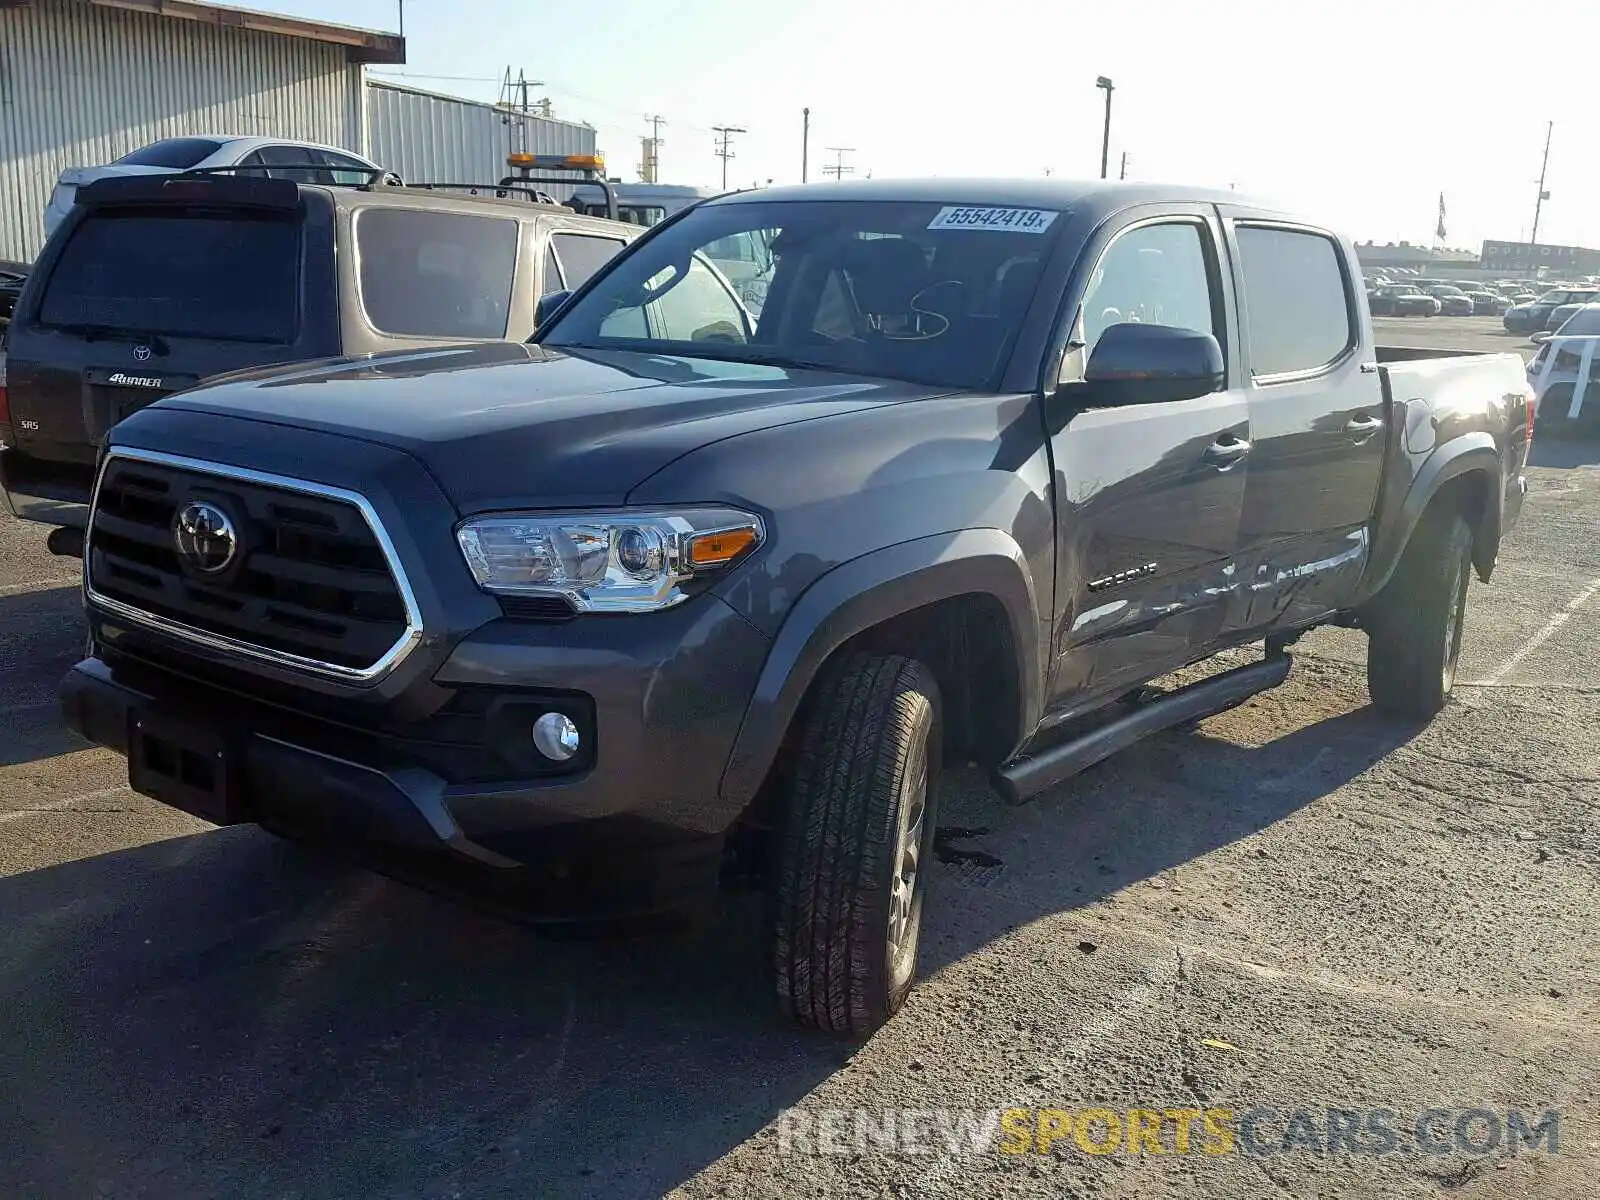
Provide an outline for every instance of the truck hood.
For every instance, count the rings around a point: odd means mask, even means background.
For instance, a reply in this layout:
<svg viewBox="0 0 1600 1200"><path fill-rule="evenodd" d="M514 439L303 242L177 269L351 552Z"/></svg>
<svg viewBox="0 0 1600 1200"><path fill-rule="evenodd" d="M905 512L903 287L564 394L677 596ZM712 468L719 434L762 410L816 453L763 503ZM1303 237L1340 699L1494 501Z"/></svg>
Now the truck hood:
<svg viewBox="0 0 1600 1200"><path fill-rule="evenodd" d="M229 373L151 405L155 409L209 413L323 432L397 448L423 463L463 515L506 509L620 504L642 482L678 457L712 442L773 426L922 398L948 389L826 372L617 351L560 351L524 344L497 342L329 360Z"/></svg>

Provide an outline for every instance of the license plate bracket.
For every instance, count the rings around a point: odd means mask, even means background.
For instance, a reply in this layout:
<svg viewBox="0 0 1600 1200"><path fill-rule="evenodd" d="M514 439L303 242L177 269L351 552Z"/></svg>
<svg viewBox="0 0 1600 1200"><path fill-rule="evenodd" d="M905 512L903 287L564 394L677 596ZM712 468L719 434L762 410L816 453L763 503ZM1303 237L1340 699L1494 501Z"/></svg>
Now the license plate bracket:
<svg viewBox="0 0 1600 1200"><path fill-rule="evenodd" d="M134 790L221 826L240 821L240 793L236 773L236 756L227 739L196 721L150 709L137 709L129 714L128 749L129 786Z"/></svg>

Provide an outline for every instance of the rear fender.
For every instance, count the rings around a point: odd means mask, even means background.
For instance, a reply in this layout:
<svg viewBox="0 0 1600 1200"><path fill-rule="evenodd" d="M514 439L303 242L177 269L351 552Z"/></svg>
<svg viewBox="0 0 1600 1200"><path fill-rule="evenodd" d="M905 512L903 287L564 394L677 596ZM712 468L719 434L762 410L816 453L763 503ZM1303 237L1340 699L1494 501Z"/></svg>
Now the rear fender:
<svg viewBox="0 0 1600 1200"><path fill-rule="evenodd" d="M1038 603L1034 583L1021 548L1007 533L996 529L974 529L916 539L851 560L822 575L801 595L779 629L750 701L721 782L723 798L746 805L758 792L810 687L830 655L850 639L893 618L940 601L974 593L995 598L1004 609L1014 652L1021 734L1037 726L1042 685Z"/></svg>
<svg viewBox="0 0 1600 1200"><path fill-rule="evenodd" d="M1503 524L1504 483L1501 454L1492 434L1481 430L1465 433L1438 446L1415 466L1410 484L1400 496L1384 499L1378 518L1372 565L1363 586L1363 601L1377 594L1393 574L1426 509L1447 485L1476 473L1483 475L1483 506L1464 513L1474 532L1474 565L1481 579L1487 580L1495 562Z"/></svg>

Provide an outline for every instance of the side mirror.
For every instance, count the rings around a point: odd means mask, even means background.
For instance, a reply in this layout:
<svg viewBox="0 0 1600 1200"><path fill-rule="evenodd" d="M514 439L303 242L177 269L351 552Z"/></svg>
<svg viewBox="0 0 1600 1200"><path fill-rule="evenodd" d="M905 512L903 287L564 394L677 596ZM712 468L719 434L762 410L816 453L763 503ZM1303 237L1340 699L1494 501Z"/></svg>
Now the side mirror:
<svg viewBox="0 0 1600 1200"><path fill-rule="evenodd" d="M1105 328L1094 348L1085 369L1083 390L1094 405L1108 407L1190 400L1219 390L1225 385L1226 373L1221 347L1213 335L1186 328L1136 323L1118 323Z"/></svg>
<svg viewBox="0 0 1600 1200"><path fill-rule="evenodd" d="M573 294L569 289L550 293L540 297L536 305L535 322L535 330L543 328L554 313Z"/></svg>
<svg viewBox="0 0 1600 1200"><path fill-rule="evenodd" d="M1531 335L1530 340L1533 344L1539 345L1549 341L1553 335L1548 331L1542 330Z"/></svg>

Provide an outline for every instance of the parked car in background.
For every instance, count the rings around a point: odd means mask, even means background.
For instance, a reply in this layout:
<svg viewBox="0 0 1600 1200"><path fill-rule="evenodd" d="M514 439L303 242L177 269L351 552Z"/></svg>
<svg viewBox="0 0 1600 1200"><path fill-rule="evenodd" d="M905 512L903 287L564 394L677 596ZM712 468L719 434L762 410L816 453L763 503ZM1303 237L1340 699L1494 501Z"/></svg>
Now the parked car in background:
<svg viewBox="0 0 1600 1200"><path fill-rule="evenodd" d="M20 294L22 286L31 270L29 264L10 260L0 260L0 330L8 325L12 316L17 298Z"/></svg>
<svg viewBox="0 0 1600 1200"><path fill-rule="evenodd" d="M369 183L382 168L365 158L343 149L307 142L255 137L218 136L173 137L153 142L102 166L69 168L61 173L45 210L43 227L48 238L73 206L79 189L98 180L122 176L164 174L228 167L259 168L249 173L307 183L331 185Z"/></svg>
<svg viewBox="0 0 1600 1200"><path fill-rule="evenodd" d="M1564 305L1582 304L1600 299L1600 288L1557 288L1546 291L1536 301L1514 305L1503 316L1503 326L1509 333L1528 334L1544 330L1554 310Z"/></svg>
<svg viewBox="0 0 1600 1200"><path fill-rule="evenodd" d="M169 178L113 177L90 183L40 255L9 331L9 399L15 435L0 456L0 479L13 515L59 527L49 542L58 553L76 554L99 450L110 428L135 411L217 374L284 363L399 349L426 351L443 343L505 338L519 343L533 334L542 297L576 289L643 230L639 226L588 217L551 203L401 187L342 187L226 175L188 175L179 190Z"/></svg>
<svg viewBox="0 0 1600 1200"><path fill-rule="evenodd" d="M1507 301L1497 293L1485 290L1470 290L1465 293L1467 297L1472 303L1472 315L1482 315L1499 316L1508 306Z"/></svg>
<svg viewBox="0 0 1600 1200"><path fill-rule="evenodd" d="M679 211L717 193L714 189L685 185L614 183L611 187L617 209L617 219L646 227L656 224ZM573 194L566 206L593 216L606 216L605 198L598 187L592 184L579 183L573 186Z"/></svg>
<svg viewBox="0 0 1600 1200"><path fill-rule="evenodd" d="M1541 347L1528 363L1526 374L1535 391L1540 423L1546 424L1577 416L1573 411L1575 395L1581 412L1583 405L1600 399L1594 385L1600 378L1600 302L1577 307L1553 335L1543 337Z"/></svg>
<svg viewBox="0 0 1600 1200"><path fill-rule="evenodd" d="M1372 315L1413 316L1434 316L1439 314L1441 307L1439 300L1411 284L1385 284L1369 296L1369 305Z"/></svg>
<svg viewBox="0 0 1600 1200"><path fill-rule="evenodd" d="M1590 300L1565 304L1553 309L1547 319L1542 334L1547 335L1553 334L1560 329L1577 313L1592 304L1600 301L1600 293L1596 293ZM1541 335L1537 333L1533 336L1537 338Z"/></svg>
<svg viewBox="0 0 1600 1200"><path fill-rule="evenodd" d="M1452 284L1432 284L1425 288L1426 292L1439 301L1441 314L1448 316L1470 316L1473 312L1474 304L1460 288Z"/></svg>

